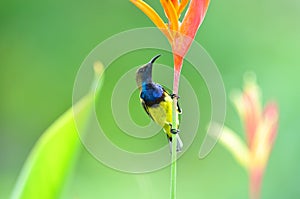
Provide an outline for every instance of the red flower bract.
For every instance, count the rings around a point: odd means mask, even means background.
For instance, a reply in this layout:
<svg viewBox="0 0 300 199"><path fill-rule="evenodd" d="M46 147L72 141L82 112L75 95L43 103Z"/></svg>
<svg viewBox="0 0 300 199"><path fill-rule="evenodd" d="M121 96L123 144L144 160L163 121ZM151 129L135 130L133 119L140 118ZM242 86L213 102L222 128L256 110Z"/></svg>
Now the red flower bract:
<svg viewBox="0 0 300 199"><path fill-rule="evenodd" d="M210 0L191 0L190 4L182 21L182 24L179 20L179 17L189 1L187 0L180 1L176 0L161 0L161 3L164 9L166 15L168 19L168 23L166 25L163 21L159 16L148 4L141 0L131 0L137 7L141 9L166 36L170 43L172 47L174 58L174 68L179 77L181 70L183 59L187 52L195 36L197 31L201 24L205 16Z"/></svg>
<svg viewBox="0 0 300 199"><path fill-rule="evenodd" d="M261 97L261 93L259 88L255 81L255 77L248 76L248 79L246 79L244 91L233 96L233 101L237 109L244 124L245 130L247 137L248 149L249 153L248 162L247 168L248 168L250 184L250 199L258 199L260 196L260 190L263 176L273 145L276 136L279 117L279 111L276 102L269 102L262 110Z"/></svg>

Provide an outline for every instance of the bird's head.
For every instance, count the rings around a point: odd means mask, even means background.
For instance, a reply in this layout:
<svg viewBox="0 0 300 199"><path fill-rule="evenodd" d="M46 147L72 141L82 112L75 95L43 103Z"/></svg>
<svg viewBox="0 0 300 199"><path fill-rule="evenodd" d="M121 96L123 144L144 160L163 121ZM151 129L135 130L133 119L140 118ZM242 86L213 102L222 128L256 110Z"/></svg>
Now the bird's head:
<svg viewBox="0 0 300 199"><path fill-rule="evenodd" d="M136 73L136 81L139 88L143 85L142 84L152 83L152 68L153 64L157 58L158 58L162 55L157 55L151 59L150 62L143 66L138 69Z"/></svg>

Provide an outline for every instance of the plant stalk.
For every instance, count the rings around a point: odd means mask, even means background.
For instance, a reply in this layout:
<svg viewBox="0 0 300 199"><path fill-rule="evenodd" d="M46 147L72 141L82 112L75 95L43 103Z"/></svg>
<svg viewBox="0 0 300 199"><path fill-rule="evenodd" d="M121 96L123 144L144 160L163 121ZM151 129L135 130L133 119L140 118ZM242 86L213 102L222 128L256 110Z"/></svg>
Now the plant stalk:
<svg viewBox="0 0 300 199"><path fill-rule="evenodd" d="M177 172L177 138L176 134L173 134L172 137L172 154L171 173L171 193L170 195L171 199L176 199L176 192ZM177 99L178 98L174 97L172 107L172 128L177 129L178 114L177 113ZM174 68L174 72L173 91L173 95L174 93L177 97L178 95L179 80L180 74L180 70L176 70L176 68L175 66ZM175 61L174 65L176 66L176 63ZM181 64L182 66L182 61Z"/></svg>
<svg viewBox="0 0 300 199"><path fill-rule="evenodd" d="M263 173L263 169L261 168L250 168L249 174L250 184L249 182L250 188L249 186L250 192L249 191L250 196L250 199L260 199L261 189Z"/></svg>

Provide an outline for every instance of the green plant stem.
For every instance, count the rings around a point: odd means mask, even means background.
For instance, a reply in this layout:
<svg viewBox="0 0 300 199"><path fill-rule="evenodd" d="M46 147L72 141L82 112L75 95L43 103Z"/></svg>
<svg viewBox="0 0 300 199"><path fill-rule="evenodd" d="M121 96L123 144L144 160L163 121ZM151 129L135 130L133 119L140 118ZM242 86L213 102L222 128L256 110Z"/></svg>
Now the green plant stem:
<svg viewBox="0 0 300 199"><path fill-rule="evenodd" d="M171 175L171 199L176 199L176 186L177 168L176 162L177 156L177 139L176 134L173 134L172 137L172 152ZM177 127L176 122L177 119L176 108L173 107L176 107L177 102L176 98L174 98L172 112L172 127L175 128Z"/></svg>
<svg viewBox="0 0 300 199"><path fill-rule="evenodd" d="M172 135L172 155L171 172L171 199L176 199L176 185L177 169L177 163L176 165L177 154L176 150L177 146L177 140L176 135Z"/></svg>
<svg viewBox="0 0 300 199"><path fill-rule="evenodd" d="M173 134L172 137L172 145L171 172L171 191L170 198L172 199L176 199L176 195L177 169L177 162L176 164L177 158L177 138L176 134ZM172 109L172 128L177 129L177 122L178 118L177 109L177 99L176 96L173 100ZM180 72L178 73L179 72L175 70L174 73L173 92L173 94L177 95L178 93L178 89Z"/></svg>
<svg viewBox="0 0 300 199"><path fill-rule="evenodd" d="M261 194L261 190L262 180L264 169L260 167L257 167L253 166L249 168L249 198L252 199L260 199Z"/></svg>
<svg viewBox="0 0 300 199"><path fill-rule="evenodd" d="M176 161L174 161L171 166L171 176L172 174L171 181L172 181L171 184L171 199L176 199L176 174L177 176L176 171Z"/></svg>

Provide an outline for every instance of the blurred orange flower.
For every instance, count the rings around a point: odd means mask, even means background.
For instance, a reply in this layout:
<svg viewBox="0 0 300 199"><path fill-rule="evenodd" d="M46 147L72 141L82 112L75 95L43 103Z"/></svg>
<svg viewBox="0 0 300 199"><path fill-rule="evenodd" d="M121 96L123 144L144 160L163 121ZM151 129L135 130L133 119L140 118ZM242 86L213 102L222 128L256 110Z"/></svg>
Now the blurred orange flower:
<svg viewBox="0 0 300 199"><path fill-rule="evenodd" d="M269 102L262 110L261 101L261 93L259 88L255 81L255 76L252 74L245 77L245 84L243 92L234 92L231 98L244 124L246 135L247 144L244 143L233 131L226 127L223 128L223 132L220 138L221 143L227 147L241 165L245 167L249 173L250 185L250 198L257 199L260 197L260 191L263 174L266 167L277 132L279 113L278 108L275 102Z"/></svg>

